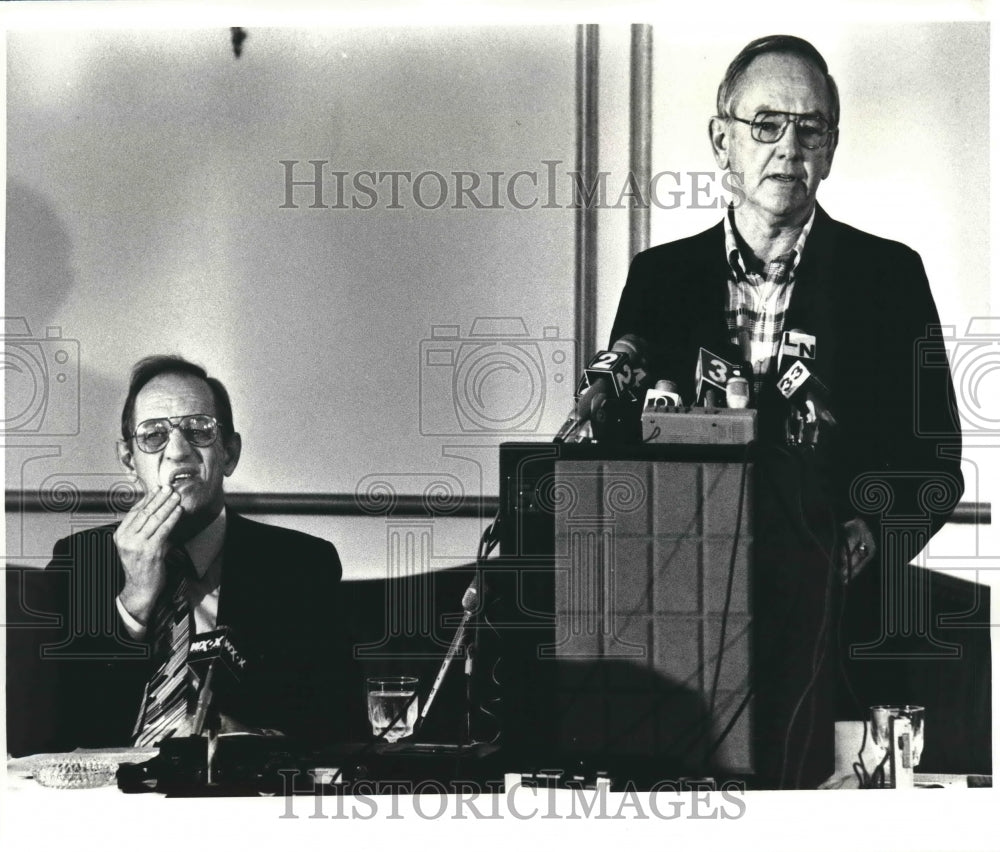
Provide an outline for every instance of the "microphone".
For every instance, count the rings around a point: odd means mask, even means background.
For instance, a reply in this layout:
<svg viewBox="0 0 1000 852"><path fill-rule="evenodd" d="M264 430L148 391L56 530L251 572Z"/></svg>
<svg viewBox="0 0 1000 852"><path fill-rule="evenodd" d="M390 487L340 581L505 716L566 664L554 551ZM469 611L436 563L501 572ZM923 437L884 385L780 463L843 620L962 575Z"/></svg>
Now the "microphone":
<svg viewBox="0 0 1000 852"><path fill-rule="evenodd" d="M656 382L655 387L647 390L644 402L644 410L654 411L669 408L681 408L684 404L677 383L668 379L661 379Z"/></svg>
<svg viewBox="0 0 1000 852"><path fill-rule="evenodd" d="M216 672L220 670L232 683L239 683L247 669L247 658L235 647L229 627L222 626L214 631L195 635L192 639L188 655L188 666L197 678L198 695L192 729L193 736L201 736L204 727L207 714L214 700Z"/></svg>
<svg viewBox="0 0 1000 852"><path fill-rule="evenodd" d="M725 399L727 408L736 409L744 409L748 407L750 402L750 384L748 379L741 375L733 375L727 382Z"/></svg>
<svg viewBox="0 0 1000 852"><path fill-rule="evenodd" d="M462 600L463 615L448 651L444 659L414 727L414 731L419 730L423 723L450 667L459 650L464 644L467 625L479 602L478 578L474 577L463 595ZM467 674L472 674L468 670L467 665Z"/></svg>
<svg viewBox="0 0 1000 852"><path fill-rule="evenodd" d="M696 398L695 405L708 408L723 407L730 397L739 404L730 407L747 407L750 400L750 382L753 372L743 358L741 350L735 344L728 344L719 348L723 355L700 346L695 372L696 389L695 394ZM729 383L735 379L742 380L735 383L733 391L728 391Z"/></svg>
<svg viewBox="0 0 1000 852"><path fill-rule="evenodd" d="M794 415L798 421L796 425L797 435L793 436L790 428L788 435L789 440L795 443L818 444L820 429L827 427L837 427L837 422L830 408L831 392L802 359L795 359L777 382L777 390L794 406Z"/></svg>
<svg viewBox="0 0 1000 852"><path fill-rule="evenodd" d="M782 332L778 368L778 391L792 403L807 425L821 421L836 426L836 421L830 409L830 391L814 372L817 353L817 336L797 328Z"/></svg>
<svg viewBox="0 0 1000 852"><path fill-rule="evenodd" d="M821 419L836 426L836 421L830 409L831 394L829 389L802 360L795 360L779 380L777 386L780 393L803 413L812 416L812 420Z"/></svg>
<svg viewBox="0 0 1000 852"><path fill-rule="evenodd" d="M592 376L599 376L615 369L611 365L616 360L610 357L611 353L617 353L627 356L627 368L620 368L623 375L623 386L633 387L643 383L646 377L646 352L648 348L646 341L640 336L629 333L616 340L609 351L599 353L585 370L585 374L588 378Z"/></svg>
<svg viewBox="0 0 1000 852"><path fill-rule="evenodd" d="M580 430L587 422L599 428L607 423L611 411L619 401L626 403L638 401L637 393L644 387L647 377L645 352L647 348L645 341L637 335L626 334L614 343L610 350L599 351L585 368L577 393L577 399L573 409L554 439L558 443L564 442Z"/></svg>

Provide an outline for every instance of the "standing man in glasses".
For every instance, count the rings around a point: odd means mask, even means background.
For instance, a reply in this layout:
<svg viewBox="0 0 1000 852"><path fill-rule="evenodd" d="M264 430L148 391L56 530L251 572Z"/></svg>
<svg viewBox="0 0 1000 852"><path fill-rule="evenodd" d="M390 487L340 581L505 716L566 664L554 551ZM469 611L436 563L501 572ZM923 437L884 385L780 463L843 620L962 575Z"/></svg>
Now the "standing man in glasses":
<svg viewBox="0 0 1000 852"><path fill-rule="evenodd" d="M829 387L835 435L826 446L831 492L842 537L837 559L843 580L856 576L872 561L878 547L880 515L849 495L852 481L866 473L918 472L903 497L913 503L920 488L939 474L944 499L935 509L930 535L937 531L961 496L963 484L958 462L961 440L949 371L918 371L918 351L926 363L946 364L941 338L928 340L928 330L940 322L920 257L906 246L865 233L830 218L815 200L821 183L830 175L839 139L840 105L838 89L822 55L807 40L775 34L749 42L730 64L719 87L715 115L709 122L710 143L718 166L732 174L740 188L721 223L698 235L650 249L634 257L611 335L612 342L631 332L648 341L651 376L676 381L686 402L693 402L699 347L752 365L761 440L785 443L789 404L777 387L792 354L803 354L811 372ZM927 538L907 543L907 560L921 550Z"/></svg>
<svg viewBox="0 0 1000 852"><path fill-rule="evenodd" d="M163 739L199 733L204 716L221 732L276 730L312 744L356 738L363 723L360 691L351 649L338 608L341 563L333 544L306 534L248 520L225 507L224 483L239 464L242 448L226 387L199 366L174 356L153 356L135 365L121 418L120 462L138 481L143 494L119 524L79 532L57 543L48 572L67 580L58 603L79 656L52 663L58 697L55 728L31 750L155 744ZM188 650L195 636L223 629L236 652L234 672L215 670L212 708L197 712L206 670L187 665Z"/></svg>
<svg viewBox="0 0 1000 852"><path fill-rule="evenodd" d="M892 626L926 618L926 610L900 612L898 605L925 607L927 590L914 587L905 567L946 520L962 495L961 440L952 385L929 284L919 256L905 245L867 234L831 219L815 201L821 184L831 173L840 135L840 95L824 59L811 43L796 37L775 34L750 42L731 62L720 85L708 135L717 166L731 173L740 188L722 221L706 232L640 253L632 262L610 339L636 334L648 342L649 374L676 382L685 401L692 404L700 349L752 368L758 435L754 576L754 693L759 765L766 783L789 787L818 782L832 765L832 667L841 653L830 644L867 618L869 643L866 673L871 689L861 702L924 703L930 696L909 694L897 664L884 663L898 653ZM781 381L798 358L829 390L804 411L781 393ZM848 718L860 718L864 707L851 706ZM893 582L911 590L892 597Z"/></svg>

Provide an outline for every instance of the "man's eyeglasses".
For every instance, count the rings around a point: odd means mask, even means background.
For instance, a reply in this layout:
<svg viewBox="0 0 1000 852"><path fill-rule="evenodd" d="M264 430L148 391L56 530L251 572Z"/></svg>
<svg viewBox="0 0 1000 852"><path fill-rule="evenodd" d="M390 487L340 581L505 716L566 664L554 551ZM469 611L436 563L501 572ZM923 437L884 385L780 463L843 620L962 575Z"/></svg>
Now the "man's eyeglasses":
<svg viewBox="0 0 1000 852"><path fill-rule="evenodd" d="M216 441L219 433L219 422L212 416L201 414L194 414L175 417L150 419L139 424L133 434L139 449L147 453L160 452L167 444L173 429L179 429L190 446L202 448L210 446Z"/></svg>
<svg viewBox="0 0 1000 852"><path fill-rule="evenodd" d="M815 114L802 114L768 111L761 111L751 120L730 116L733 120L749 125L752 139L763 144L773 144L779 141L785 133L789 123L794 124L797 140L805 149L814 150L826 145L833 130L827 120Z"/></svg>

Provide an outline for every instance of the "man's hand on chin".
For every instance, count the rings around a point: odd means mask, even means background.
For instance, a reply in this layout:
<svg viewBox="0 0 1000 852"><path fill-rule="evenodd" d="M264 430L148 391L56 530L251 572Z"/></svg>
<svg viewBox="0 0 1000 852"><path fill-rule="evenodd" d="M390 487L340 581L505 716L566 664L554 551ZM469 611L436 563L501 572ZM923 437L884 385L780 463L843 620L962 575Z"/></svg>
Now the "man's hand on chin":
<svg viewBox="0 0 1000 852"><path fill-rule="evenodd" d="M121 603L132 617L142 624L148 624L156 600L166 582L166 556L171 546L170 536L183 514L179 494L168 486L163 486L159 490L147 495L128 512L113 536L125 573L125 584L119 596Z"/></svg>

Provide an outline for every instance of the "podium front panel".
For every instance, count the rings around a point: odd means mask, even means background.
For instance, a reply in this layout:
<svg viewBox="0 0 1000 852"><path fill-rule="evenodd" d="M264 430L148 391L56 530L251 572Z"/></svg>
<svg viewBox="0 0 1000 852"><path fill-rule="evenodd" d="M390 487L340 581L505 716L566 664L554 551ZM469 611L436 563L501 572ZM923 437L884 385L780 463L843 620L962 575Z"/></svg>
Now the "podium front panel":
<svg viewBox="0 0 1000 852"><path fill-rule="evenodd" d="M698 448L638 448L645 457L604 458L598 449L506 444L501 450L502 553L509 565L519 566L516 599L522 626L507 649L522 657L504 667L518 682L512 685L508 730L536 747L609 760L641 757L662 768L666 779L679 773L744 775L753 773L751 675L752 464L748 464L744 447L700 453Z"/></svg>
<svg viewBox="0 0 1000 852"><path fill-rule="evenodd" d="M554 571L555 635L552 649L541 649L560 661L555 688L560 715L557 734L560 746L572 750L670 755L737 773L751 772L750 709L745 707L713 755L710 749L737 712L749 688L751 611L749 591L751 508L744 493L741 528L737 531L742 465L736 462L613 461L557 461L554 467ZM724 640L722 634L728 586L730 590Z"/></svg>

